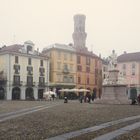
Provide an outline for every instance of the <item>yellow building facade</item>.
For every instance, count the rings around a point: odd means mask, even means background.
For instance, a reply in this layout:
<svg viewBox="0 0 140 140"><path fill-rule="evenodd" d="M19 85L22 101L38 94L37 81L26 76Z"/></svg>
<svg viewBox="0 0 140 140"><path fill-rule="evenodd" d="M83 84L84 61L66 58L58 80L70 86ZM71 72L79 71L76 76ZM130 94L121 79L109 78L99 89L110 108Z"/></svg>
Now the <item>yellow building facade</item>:
<svg viewBox="0 0 140 140"><path fill-rule="evenodd" d="M72 46L68 45L60 44L53 44L43 49L42 53L46 55L50 58L50 81L49 86L51 89L52 90L58 90L64 88L74 88L76 85L76 55L75 50Z"/></svg>

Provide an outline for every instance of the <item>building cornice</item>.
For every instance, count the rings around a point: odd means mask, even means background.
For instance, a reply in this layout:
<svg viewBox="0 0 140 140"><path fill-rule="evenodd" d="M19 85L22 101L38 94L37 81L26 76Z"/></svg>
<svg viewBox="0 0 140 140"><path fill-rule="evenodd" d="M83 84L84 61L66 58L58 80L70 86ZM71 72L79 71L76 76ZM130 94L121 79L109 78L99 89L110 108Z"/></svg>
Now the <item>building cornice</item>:
<svg viewBox="0 0 140 140"><path fill-rule="evenodd" d="M15 52L11 51L13 52L9 51L2 51L1 50L0 55L7 55L5 54L14 55L23 56L28 57L35 58L48 60L50 58L47 56L43 56L30 54L25 53Z"/></svg>

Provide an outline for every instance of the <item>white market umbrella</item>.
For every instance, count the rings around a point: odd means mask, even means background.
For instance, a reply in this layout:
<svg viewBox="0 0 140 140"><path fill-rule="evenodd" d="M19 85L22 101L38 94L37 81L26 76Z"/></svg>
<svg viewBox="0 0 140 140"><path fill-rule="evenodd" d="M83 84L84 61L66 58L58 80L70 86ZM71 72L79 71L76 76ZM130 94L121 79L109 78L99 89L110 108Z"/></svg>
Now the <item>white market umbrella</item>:
<svg viewBox="0 0 140 140"><path fill-rule="evenodd" d="M70 92L79 92L79 89L74 88L70 90L72 91Z"/></svg>
<svg viewBox="0 0 140 140"><path fill-rule="evenodd" d="M86 89L79 89L79 92L90 92L90 90Z"/></svg>
<svg viewBox="0 0 140 140"><path fill-rule="evenodd" d="M50 95L55 95L56 98L56 93L52 91L47 91L43 93L44 97L45 95L52 96Z"/></svg>
<svg viewBox="0 0 140 140"><path fill-rule="evenodd" d="M63 92L69 92L71 90L69 89L61 89L58 91Z"/></svg>

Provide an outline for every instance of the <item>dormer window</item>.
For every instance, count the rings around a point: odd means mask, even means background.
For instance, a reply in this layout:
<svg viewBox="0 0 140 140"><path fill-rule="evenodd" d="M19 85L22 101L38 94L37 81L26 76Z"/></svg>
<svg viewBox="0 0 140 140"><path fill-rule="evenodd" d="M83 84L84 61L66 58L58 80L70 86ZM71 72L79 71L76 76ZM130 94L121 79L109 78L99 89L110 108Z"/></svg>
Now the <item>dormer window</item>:
<svg viewBox="0 0 140 140"><path fill-rule="evenodd" d="M27 53L31 52L32 50L32 46L28 45L27 48Z"/></svg>
<svg viewBox="0 0 140 140"><path fill-rule="evenodd" d="M26 51L28 54L32 54L34 51L34 43L32 41L28 40L29 41L24 42L24 46Z"/></svg>

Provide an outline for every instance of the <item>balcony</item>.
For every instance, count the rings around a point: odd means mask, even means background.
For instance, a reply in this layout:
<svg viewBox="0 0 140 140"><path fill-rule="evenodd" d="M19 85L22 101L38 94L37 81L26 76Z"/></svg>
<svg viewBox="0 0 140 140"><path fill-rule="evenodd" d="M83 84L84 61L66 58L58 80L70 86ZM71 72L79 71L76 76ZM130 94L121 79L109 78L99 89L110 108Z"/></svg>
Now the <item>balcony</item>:
<svg viewBox="0 0 140 140"><path fill-rule="evenodd" d="M44 76L44 73L42 72L40 72L40 76Z"/></svg>
<svg viewBox="0 0 140 140"><path fill-rule="evenodd" d="M45 83L43 83L39 82L38 85L40 87L45 87L46 86Z"/></svg>
<svg viewBox="0 0 140 140"><path fill-rule="evenodd" d="M28 82L27 81L26 86L31 86L32 87L36 85L32 82Z"/></svg>
<svg viewBox="0 0 140 140"><path fill-rule="evenodd" d="M70 72L68 68L64 68L63 71L64 74L68 74Z"/></svg>
<svg viewBox="0 0 140 140"><path fill-rule="evenodd" d="M13 81L13 86L22 86L22 81Z"/></svg>
<svg viewBox="0 0 140 140"><path fill-rule="evenodd" d="M7 78L5 73L4 75L4 71L0 71L0 85L6 85L7 81Z"/></svg>

